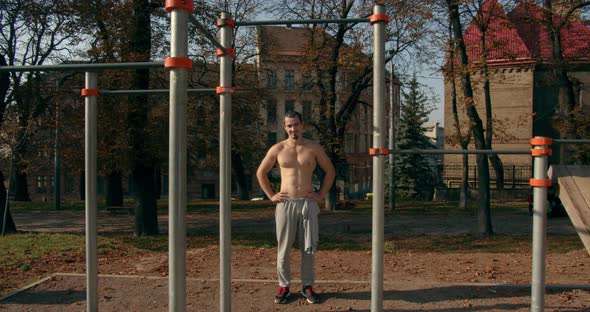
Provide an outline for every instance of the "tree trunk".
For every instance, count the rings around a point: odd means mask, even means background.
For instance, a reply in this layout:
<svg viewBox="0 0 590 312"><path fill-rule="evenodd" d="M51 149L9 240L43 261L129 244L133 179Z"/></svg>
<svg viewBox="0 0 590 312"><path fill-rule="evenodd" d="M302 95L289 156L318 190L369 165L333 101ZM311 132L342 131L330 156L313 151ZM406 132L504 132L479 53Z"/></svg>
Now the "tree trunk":
<svg viewBox="0 0 590 312"><path fill-rule="evenodd" d="M563 56L563 50L561 40L561 30L566 24L566 19L557 25L555 24L553 8L551 0L543 0L545 21L552 51L552 71L557 85L559 89L558 97L559 113L558 123L564 123L565 126L560 127L559 136L563 139L575 137L574 130L571 126L573 124L572 111L575 107L576 101L574 94L574 87L572 81L568 78L567 63ZM559 163L563 164L567 163L570 156L569 149L566 144L561 144L558 148ZM587 7L587 3L582 5Z"/></svg>
<svg viewBox="0 0 590 312"><path fill-rule="evenodd" d="M122 177L121 173L117 171L111 173L106 176L106 206L123 206L123 194Z"/></svg>
<svg viewBox="0 0 590 312"><path fill-rule="evenodd" d="M504 181L505 179L504 171L504 167L502 162L500 158L497 154L491 154L490 156L489 154L489 159L496 176L495 178L496 184L496 188L499 189L504 189L505 187Z"/></svg>
<svg viewBox="0 0 590 312"><path fill-rule="evenodd" d="M149 144L150 140L146 138L147 132L149 110L148 99L147 95L129 96L128 127L127 139L130 147L131 173L131 177L134 188L134 196L136 201L135 218L135 236L159 235L157 215L157 206L154 174L156 165L154 150ZM133 0L133 10L134 26L132 37L130 41L131 61L146 62L150 61L151 37L150 12L151 10L149 0ZM139 69L135 71L133 86L137 89L149 89L149 81L150 77L148 69Z"/></svg>
<svg viewBox="0 0 590 312"><path fill-rule="evenodd" d="M9 207L8 195L8 191L5 186L4 181L5 183L4 177L2 171L0 171L0 233L5 234L16 233L17 231L16 226L10 212Z"/></svg>
<svg viewBox="0 0 590 312"><path fill-rule="evenodd" d="M85 172L84 170L80 170L79 189L79 196L80 200L85 201Z"/></svg>
<svg viewBox="0 0 590 312"><path fill-rule="evenodd" d="M462 175L460 191L459 199L458 208L463 209L467 209L468 196L469 188L469 157L466 153L462 157ZM466 149L468 148L463 148Z"/></svg>
<svg viewBox="0 0 590 312"><path fill-rule="evenodd" d="M16 164L15 177L15 201L31 201L31 199L30 195L28 191L27 174L22 170L21 166L17 165Z"/></svg>
<svg viewBox="0 0 590 312"><path fill-rule="evenodd" d="M232 171L233 175L238 191L238 198L241 200L249 200L249 196L250 197L248 188L247 179L248 178L245 173L242 160L241 155L237 152L232 151L231 155L232 159Z"/></svg>
<svg viewBox="0 0 590 312"><path fill-rule="evenodd" d="M134 196L136 201L135 214L135 236L141 236L158 235L159 233L157 214L157 203L155 193L154 171L152 166L146 166L136 165L131 174L132 182L134 186Z"/></svg>
<svg viewBox="0 0 590 312"><path fill-rule="evenodd" d="M490 209L489 166L487 154L479 154L477 157L479 190L478 231L480 235L485 236L493 234ZM486 149L486 141L485 141L483 124L475 106L470 74L466 69L462 74L463 96L468 117L471 123L474 142L477 149ZM460 62L463 68L467 68L469 64L461 27L458 3L456 0L447 0L449 17L458 46Z"/></svg>
<svg viewBox="0 0 590 312"><path fill-rule="evenodd" d="M485 111L486 120L485 135L486 144L488 149L492 149L493 133L494 135L493 126L493 120L491 96L489 74L489 70L487 62L488 49L486 43L486 37L487 27L482 27L480 30L482 35L480 41L481 47L484 54L482 68L482 75L484 79L484 84L483 89L484 93ZM492 154L488 156L495 172L496 184L496 189L504 189L504 173L502 161L497 154ZM480 5L484 5L481 2L480 0Z"/></svg>
<svg viewBox="0 0 590 312"><path fill-rule="evenodd" d="M458 113L456 75L457 75L455 63L455 54L456 44L452 41L449 51L449 58L451 82L452 106L452 113L457 140L463 150L468 150L469 142L471 137L469 134L472 130L468 130L466 136L462 132ZM462 163L463 165L462 170L460 192L458 206L461 209L467 209L467 205L469 194L469 159L467 154L462 155ZM449 27L449 37L453 37L451 25Z"/></svg>
<svg viewBox="0 0 590 312"><path fill-rule="evenodd" d="M161 199L162 191L162 169L160 165L157 165L155 169L154 175L156 191L156 200Z"/></svg>

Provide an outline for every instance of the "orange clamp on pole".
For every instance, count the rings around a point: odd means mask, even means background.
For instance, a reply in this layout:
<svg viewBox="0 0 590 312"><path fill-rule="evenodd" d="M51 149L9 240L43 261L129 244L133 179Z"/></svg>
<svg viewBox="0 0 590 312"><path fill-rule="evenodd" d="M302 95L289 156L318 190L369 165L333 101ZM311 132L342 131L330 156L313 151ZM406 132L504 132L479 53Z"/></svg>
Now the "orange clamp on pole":
<svg viewBox="0 0 590 312"><path fill-rule="evenodd" d="M534 146L541 146L543 145L548 146L552 144L552 139L550 138L541 137L539 138L533 138L530 140L530 144Z"/></svg>
<svg viewBox="0 0 590 312"><path fill-rule="evenodd" d="M81 96L85 97L88 96L99 96L99 89L81 89Z"/></svg>
<svg viewBox="0 0 590 312"><path fill-rule="evenodd" d="M373 156L388 155L389 155L390 152L388 148L369 148L369 155Z"/></svg>
<svg viewBox="0 0 590 312"><path fill-rule="evenodd" d="M531 155L532 157L545 156L551 156L552 154L552 149L531 149Z"/></svg>
<svg viewBox="0 0 590 312"><path fill-rule="evenodd" d="M530 186L535 187L550 187L552 184L552 180L550 179L537 179L531 178L529 184L530 182Z"/></svg>
<svg viewBox="0 0 590 312"><path fill-rule="evenodd" d="M216 21L216 25L219 29L220 28L224 26L230 26L231 28L235 28L235 20L230 18L226 19L217 19Z"/></svg>
<svg viewBox="0 0 590 312"><path fill-rule="evenodd" d="M374 23L382 21L386 23L387 25L390 21L390 19L389 15L385 14L374 14L370 16L369 20L371 25L375 24Z"/></svg>
<svg viewBox="0 0 590 312"><path fill-rule="evenodd" d="M194 10L193 0L166 0L165 3L165 8L167 12L171 12L174 9L183 9L187 10L189 14L192 14Z"/></svg>
<svg viewBox="0 0 590 312"><path fill-rule="evenodd" d="M230 56L233 58L235 58L236 54L236 50L233 48L227 48L223 49L217 48L216 50L216 54L218 57L225 56Z"/></svg>
<svg viewBox="0 0 590 312"><path fill-rule="evenodd" d="M186 57L166 57L164 61L164 67L168 69L169 68L184 68L188 70L192 70L192 60Z"/></svg>
<svg viewBox="0 0 590 312"><path fill-rule="evenodd" d="M236 88L231 86L219 86L217 87L216 88L216 94L230 94L234 93Z"/></svg>

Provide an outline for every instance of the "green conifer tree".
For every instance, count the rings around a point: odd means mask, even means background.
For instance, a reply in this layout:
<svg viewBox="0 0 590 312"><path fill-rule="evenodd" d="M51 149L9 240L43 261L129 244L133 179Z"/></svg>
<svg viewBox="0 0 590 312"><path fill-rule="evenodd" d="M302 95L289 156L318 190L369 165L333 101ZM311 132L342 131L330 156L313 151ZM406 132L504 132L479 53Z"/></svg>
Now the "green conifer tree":
<svg viewBox="0 0 590 312"><path fill-rule="evenodd" d="M435 149L436 147L425 134L429 129L426 125L429 119L428 115L434 109L428 97L414 75L406 90L402 91L401 111L397 137L398 148L402 150L415 149ZM395 165L398 184L400 187L398 192L398 196L405 196L410 195L411 199L426 200L431 198L435 184L434 165L434 157L420 154L400 154L396 159Z"/></svg>

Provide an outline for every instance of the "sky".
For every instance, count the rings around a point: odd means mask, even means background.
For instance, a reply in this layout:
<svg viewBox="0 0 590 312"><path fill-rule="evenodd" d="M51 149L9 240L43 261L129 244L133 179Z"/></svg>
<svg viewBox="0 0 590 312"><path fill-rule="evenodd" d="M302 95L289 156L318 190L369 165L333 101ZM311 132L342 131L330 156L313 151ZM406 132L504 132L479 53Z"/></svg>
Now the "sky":
<svg viewBox="0 0 590 312"><path fill-rule="evenodd" d="M437 100L434 104L435 110L430 114L429 121L428 125L433 125L437 122L444 127L444 89L443 78L441 73L435 73L423 72L418 74L417 78L420 83L425 85L432 89L432 91L436 96Z"/></svg>

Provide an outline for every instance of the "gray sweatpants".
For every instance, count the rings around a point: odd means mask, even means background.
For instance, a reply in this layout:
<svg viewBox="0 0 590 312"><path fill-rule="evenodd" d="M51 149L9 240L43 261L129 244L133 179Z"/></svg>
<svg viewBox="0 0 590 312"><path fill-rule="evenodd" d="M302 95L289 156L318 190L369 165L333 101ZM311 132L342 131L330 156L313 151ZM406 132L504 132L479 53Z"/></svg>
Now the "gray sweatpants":
<svg viewBox="0 0 590 312"><path fill-rule="evenodd" d="M291 282L290 261L290 252L296 236L298 237L298 243L301 250L301 278L303 286L311 286L314 282L314 254L311 252L305 252L304 243L305 239L304 234L302 208L306 205L315 205L319 211L316 201L305 199L291 199L277 204L275 212L277 243L278 241L277 256L277 269L279 284L280 287L289 287Z"/></svg>

